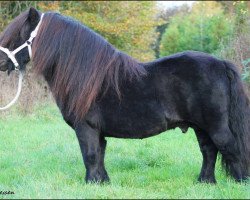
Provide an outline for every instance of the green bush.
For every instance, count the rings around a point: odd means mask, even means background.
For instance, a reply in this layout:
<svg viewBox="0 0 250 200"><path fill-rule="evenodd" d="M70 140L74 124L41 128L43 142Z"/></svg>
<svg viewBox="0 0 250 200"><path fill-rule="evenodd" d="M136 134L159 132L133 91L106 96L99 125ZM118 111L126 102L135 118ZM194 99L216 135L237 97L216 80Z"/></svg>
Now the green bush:
<svg viewBox="0 0 250 200"><path fill-rule="evenodd" d="M243 80L249 83L250 81L250 58L247 59L243 61L242 62L242 63L244 67L243 66L242 78Z"/></svg>
<svg viewBox="0 0 250 200"><path fill-rule="evenodd" d="M201 51L209 53L213 53L220 48L221 43L227 43L232 35L234 27L232 23L233 19L229 19L223 12L223 10L216 7L216 11L212 9L212 5L206 7L202 5L203 3L198 2L196 6L194 6L190 14L180 13L172 18L168 27L162 37L160 48L160 56L165 56L174 53L186 50L192 50Z"/></svg>

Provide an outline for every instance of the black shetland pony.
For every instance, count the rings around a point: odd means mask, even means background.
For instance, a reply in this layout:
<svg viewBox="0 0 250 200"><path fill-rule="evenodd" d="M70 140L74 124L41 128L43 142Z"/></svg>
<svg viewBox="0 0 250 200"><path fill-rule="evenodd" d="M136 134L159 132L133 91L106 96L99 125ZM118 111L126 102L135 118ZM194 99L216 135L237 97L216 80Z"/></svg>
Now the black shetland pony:
<svg viewBox="0 0 250 200"><path fill-rule="evenodd" d="M99 35L80 23L56 13L48 12L44 16L39 32L32 45L33 61L34 69L38 74L42 74L48 83L65 120L75 131L80 145L86 169L86 182L99 182L108 181L109 178L104 166L104 159L106 144L105 137L130 138L144 138L159 134L163 131L179 127L185 132L191 126L195 131L203 157L203 163L199 178L200 182L216 183L214 172L218 152L222 153L222 161L228 173L238 182L248 178L250 174L250 114L249 101L244 89L242 82L235 66L226 61L217 59L205 53L189 51L176 54L147 63L141 63L116 49ZM31 8L14 19L2 34L0 38L0 45L13 50L26 41L40 20L41 13L35 9ZM14 66L5 53L0 52L0 71L13 71ZM29 56L27 48L19 52L16 57L23 71L29 60Z"/></svg>

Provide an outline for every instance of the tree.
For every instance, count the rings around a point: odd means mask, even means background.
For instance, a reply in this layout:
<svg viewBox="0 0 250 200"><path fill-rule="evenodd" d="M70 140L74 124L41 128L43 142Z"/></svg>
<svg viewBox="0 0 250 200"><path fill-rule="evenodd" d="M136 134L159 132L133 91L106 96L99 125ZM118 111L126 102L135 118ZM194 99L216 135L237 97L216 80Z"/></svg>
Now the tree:
<svg viewBox="0 0 250 200"><path fill-rule="evenodd" d="M223 10L219 3L215 2L195 2L190 13L182 12L176 15L172 18L170 23L168 27L163 35L160 48L160 55L163 56L167 55L181 51L188 50L194 50L212 53L219 49L221 43L227 43L229 39L233 32L233 28L232 24L230 20L223 12Z"/></svg>
<svg viewBox="0 0 250 200"><path fill-rule="evenodd" d="M249 49L250 43L249 39L250 37L250 15L249 11L250 7L250 2L242 1L235 1L231 2L220 2L225 9L231 11L230 13L230 17L235 19L234 24L235 28L233 36L230 41L228 45L223 46L223 48L218 52L218 56L229 59L230 60L234 62L239 68L242 74L242 78L249 83L250 83L250 47Z"/></svg>
<svg viewBox="0 0 250 200"><path fill-rule="evenodd" d="M0 1L0 31L2 31L7 24L15 17L25 10L32 6L36 8L37 2L29 1Z"/></svg>
<svg viewBox="0 0 250 200"><path fill-rule="evenodd" d="M155 42L156 37L155 28L159 23L155 18L157 11L156 2L151 1L134 1L130 2L126 1L83 1L77 2L71 1L69 2L42 2L37 5L45 11L48 10L53 6L53 10L57 10L62 14L73 17L94 30L105 38L117 48L140 60L145 61L150 60L154 58L154 52L150 46Z"/></svg>
<svg viewBox="0 0 250 200"><path fill-rule="evenodd" d="M157 18L161 23L157 26L156 30L157 34L157 38L154 47L153 45L153 49L155 52L155 57L158 58L160 57L160 45L163 34L168 26L171 20L171 18L179 13L186 13L190 12L190 9L188 5L186 4L181 5L183 6L170 8L166 10L165 9L159 10L158 15L157 13Z"/></svg>

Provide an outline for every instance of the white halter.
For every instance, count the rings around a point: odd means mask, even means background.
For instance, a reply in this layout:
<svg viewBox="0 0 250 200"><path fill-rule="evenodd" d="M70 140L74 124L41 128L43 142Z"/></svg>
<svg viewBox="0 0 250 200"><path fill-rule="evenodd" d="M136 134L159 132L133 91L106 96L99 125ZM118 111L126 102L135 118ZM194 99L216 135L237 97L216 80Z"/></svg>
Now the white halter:
<svg viewBox="0 0 250 200"><path fill-rule="evenodd" d="M28 47L28 50L30 59L32 59L32 51L31 47L33 39L36 37L40 26L41 25L44 14L42 13L40 20L38 24L34 30L31 33L30 37L24 44L12 51L11 51L8 49L0 46L0 50L7 54L7 55L11 61L12 61L15 66L15 70L18 71L19 71L19 76L18 89L17 93L15 97L9 104L4 107L0 108L0 110L5 110L11 107L17 100L18 99L21 92L23 75L19 67L20 67L18 62L15 57L16 54L20 51L26 47Z"/></svg>

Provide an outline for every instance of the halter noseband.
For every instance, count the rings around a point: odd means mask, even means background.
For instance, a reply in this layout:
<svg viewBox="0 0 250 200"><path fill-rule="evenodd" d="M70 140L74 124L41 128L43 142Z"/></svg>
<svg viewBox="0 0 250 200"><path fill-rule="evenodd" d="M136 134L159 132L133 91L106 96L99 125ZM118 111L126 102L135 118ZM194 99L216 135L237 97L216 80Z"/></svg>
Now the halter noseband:
<svg viewBox="0 0 250 200"><path fill-rule="evenodd" d="M33 39L37 36L38 31L42 21L44 15L43 12L40 18L40 20L38 24L35 29L31 32L30 38L22 45L15 49L16 50L11 51L7 48L1 47L0 45L0 50L7 54L7 55L11 61L12 61L15 66L15 70L20 70L18 61L16 60L15 55L20 51L26 47L28 47L28 49L30 60L32 57L32 51L31 47Z"/></svg>

